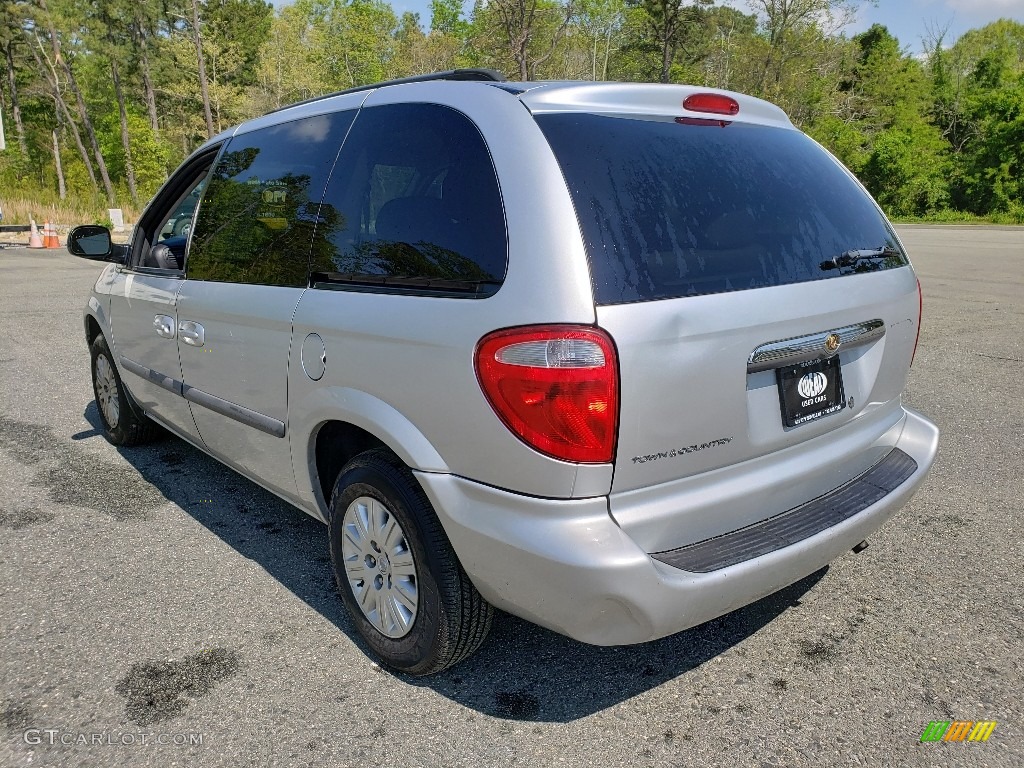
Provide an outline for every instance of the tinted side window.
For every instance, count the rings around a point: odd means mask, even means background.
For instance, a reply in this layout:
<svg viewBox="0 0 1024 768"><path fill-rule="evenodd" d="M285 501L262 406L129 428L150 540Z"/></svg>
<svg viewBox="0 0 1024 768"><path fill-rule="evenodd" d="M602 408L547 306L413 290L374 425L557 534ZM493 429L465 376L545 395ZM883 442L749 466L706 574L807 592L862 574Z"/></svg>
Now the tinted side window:
<svg viewBox="0 0 1024 768"><path fill-rule="evenodd" d="M342 150L325 196L311 260L314 284L336 283L390 288L489 295L497 289L506 273L507 243L503 208L494 168L480 132L466 116L448 107L427 104L398 104L362 109Z"/></svg>
<svg viewBox="0 0 1024 768"><path fill-rule="evenodd" d="M579 114L552 114L536 118L560 164L573 198L589 257L596 302L609 304L714 293L817 280L849 273L900 267L907 263L896 240L872 201L848 175L811 140L796 130L737 123L713 126ZM886 245L895 252L842 270L823 267L823 262L851 250L880 249Z"/></svg>
<svg viewBox="0 0 1024 768"><path fill-rule="evenodd" d="M215 146L189 159L177 169L157 193L138 223L133 240L130 265L138 269L168 269L181 270L184 263L188 232L190 231L196 202L201 194L220 148ZM166 248L156 248L162 244Z"/></svg>
<svg viewBox="0 0 1024 768"><path fill-rule="evenodd" d="M199 207L187 265L189 279L303 287L307 282L307 265L319 202L340 146L353 119L354 111L310 117L250 132L232 139L217 163Z"/></svg>

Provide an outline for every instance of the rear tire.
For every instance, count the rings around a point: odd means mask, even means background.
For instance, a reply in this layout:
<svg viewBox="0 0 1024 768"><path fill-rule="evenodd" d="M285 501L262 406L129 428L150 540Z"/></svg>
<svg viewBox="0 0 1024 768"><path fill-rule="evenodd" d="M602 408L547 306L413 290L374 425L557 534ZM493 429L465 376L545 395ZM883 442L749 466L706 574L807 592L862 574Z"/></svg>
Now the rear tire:
<svg viewBox="0 0 1024 768"><path fill-rule="evenodd" d="M91 366L94 395L107 440L116 446L133 446L151 442L162 435L161 428L136 409L124 387L105 339L102 335L98 335L91 344Z"/></svg>
<svg viewBox="0 0 1024 768"><path fill-rule="evenodd" d="M338 588L359 633L387 666L412 675L430 675L455 665L475 652L487 637L493 618L493 608L481 597L465 573L427 497L409 469L387 450L375 449L356 456L342 470L334 486L330 504L329 532L331 559Z"/></svg>

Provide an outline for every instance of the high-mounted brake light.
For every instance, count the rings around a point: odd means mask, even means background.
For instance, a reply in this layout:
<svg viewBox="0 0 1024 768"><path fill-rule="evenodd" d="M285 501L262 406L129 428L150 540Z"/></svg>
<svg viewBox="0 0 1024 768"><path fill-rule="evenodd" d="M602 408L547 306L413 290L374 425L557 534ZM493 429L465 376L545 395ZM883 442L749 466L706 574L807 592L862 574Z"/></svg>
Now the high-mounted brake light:
<svg viewBox="0 0 1024 768"><path fill-rule="evenodd" d="M917 329L911 362L912 367L915 358L920 336L921 325L923 314L923 297L921 285L919 279L917 279L917 289L919 301L919 313Z"/></svg>
<svg viewBox="0 0 1024 768"><path fill-rule="evenodd" d="M733 98L724 94L706 93L697 93L689 95L683 102L683 107L690 111L734 116L738 114L740 107L738 102Z"/></svg>
<svg viewBox="0 0 1024 768"><path fill-rule="evenodd" d="M535 450L561 460L580 463L607 463L613 460L619 410L617 354L611 339L602 331L587 326L549 325L507 329L487 335L477 345L474 363L481 388L491 407L512 433Z"/></svg>

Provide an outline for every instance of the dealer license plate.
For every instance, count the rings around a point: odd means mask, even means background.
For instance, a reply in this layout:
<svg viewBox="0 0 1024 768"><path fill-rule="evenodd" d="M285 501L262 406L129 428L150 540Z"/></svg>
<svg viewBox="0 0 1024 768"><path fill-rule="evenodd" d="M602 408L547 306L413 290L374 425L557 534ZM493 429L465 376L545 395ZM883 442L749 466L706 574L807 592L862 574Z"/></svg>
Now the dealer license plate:
<svg viewBox="0 0 1024 768"><path fill-rule="evenodd" d="M837 356L826 360L817 360L781 368L776 370L783 420L787 427L796 427L840 411L845 407L840 361Z"/></svg>

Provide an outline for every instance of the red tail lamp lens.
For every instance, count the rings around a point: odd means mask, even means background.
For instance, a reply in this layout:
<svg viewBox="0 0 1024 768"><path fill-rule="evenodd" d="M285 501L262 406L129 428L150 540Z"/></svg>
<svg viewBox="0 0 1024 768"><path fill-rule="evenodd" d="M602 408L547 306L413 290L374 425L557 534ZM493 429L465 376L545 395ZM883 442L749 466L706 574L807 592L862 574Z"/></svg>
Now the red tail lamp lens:
<svg viewBox="0 0 1024 768"><path fill-rule="evenodd" d="M477 346L475 361L476 372L482 391L495 412L512 433L537 451L561 460L579 463L607 463L613 460L619 410L617 355L611 339L602 331L589 327L555 325L551 326L530 326L499 331L484 337Z"/></svg>
<svg viewBox="0 0 1024 768"><path fill-rule="evenodd" d="M683 107L690 111L727 115L733 116L738 114L740 108L738 102L733 98L722 94L706 93L699 93L688 96L683 103Z"/></svg>

